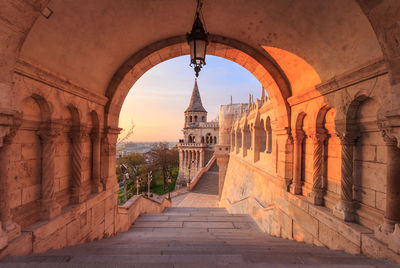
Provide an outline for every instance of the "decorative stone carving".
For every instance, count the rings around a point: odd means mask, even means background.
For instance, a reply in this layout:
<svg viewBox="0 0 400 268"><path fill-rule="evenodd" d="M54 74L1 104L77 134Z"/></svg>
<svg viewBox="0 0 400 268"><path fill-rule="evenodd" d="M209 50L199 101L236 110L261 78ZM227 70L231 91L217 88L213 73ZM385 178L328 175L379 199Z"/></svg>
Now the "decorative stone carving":
<svg viewBox="0 0 400 268"><path fill-rule="evenodd" d="M353 190L353 167L354 163L353 155L355 142L358 137L358 133L343 134L337 133L337 137L338 136L341 142L342 149L341 154L341 186L340 199L339 203L335 206L333 211L334 215L346 221L354 221L354 213Z"/></svg>
<svg viewBox="0 0 400 268"><path fill-rule="evenodd" d="M9 243L7 242L20 235L21 229L19 225L12 221L10 209L9 181L10 163L11 147L12 141L16 134L16 133L22 122L21 120L22 116L19 112L12 114L0 114L0 163L1 168L0 171L0 228L0 249L4 248Z"/></svg>
<svg viewBox="0 0 400 268"><path fill-rule="evenodd" d="M387 168L386 191L386 207L383 224L379 226L375 229L375 236L389 245L395 252L400 253L400 232L399 228L400 218L400 212L399 208L400 204L400 181L398 180L400 176L400 149L397 147L398 141L395 135L392 134L395 132L390 129L386 128L382 131L384 141L386 142L387 158Z"/></svg>
<svg viewBox="0 0 400 268"><path fill-rule="evenodd" d="M313 184L311 193L308 194L308 199L312 204L317 205L323 205L323 200L324 190L322 186L323 176L323 156L324 142L327 136L325 133L319 133L312 135L312 139L314 147L313 156Z"/></svg>
<svg viewBox="0 0 400 268"><path fill-rule="evenodd" d="M82 126L73 126L69 134L72 142L71 159L72 188L71 201L76 204L85 201L86 197L85 192L82 186L83 176L83 166L82 168L83 153L82 149L84 140L86 139L88 135L87 128Z"/></svg>
<svg viewBox="0 0 400 268"><path fill-rule="evenodd" d="M100 133L97 129L97 131L92 131L90 135L91 139L92 147L92 192L94 193L98 193L103 191L103 184L101 183L100 172L100 164L101 148L101 144Z"/></svg>
<svg viewBox="0 0 400 268"><path fill-rule="evenodd" d="M37 133L40 138L42 146L42 162L41 171L42 176L41 185L41 195L42 197L40 201L41 208L40 215L40 219L45 220L51 219L53 218L61 213L61 206L56 202L55 197L54 191L55 169L55 140L61 133L62 126L54 123L46 123L41 125L39 130Z"/></svg>
<svg viewBox="0 0 400 268"><path fill-rule="evenodd" d="M101 181L105 190L117 187L117 183L115 177L116 177L115 173L116 157L116 144L118 136L121 130L120 128L113 128L107 127L105 130L101 140Z"/></svg>
<svg viewBox="0 0 400 268"><path fill-rule="evenodd" d="M296 131L296 132L293 139L294 145L294 167L293 171L294 175L293 178L293 182L290 187L290 192L293 194L300 195L302 192L301 170L301 165L302 145L305 135L303 131Z"/></svg>

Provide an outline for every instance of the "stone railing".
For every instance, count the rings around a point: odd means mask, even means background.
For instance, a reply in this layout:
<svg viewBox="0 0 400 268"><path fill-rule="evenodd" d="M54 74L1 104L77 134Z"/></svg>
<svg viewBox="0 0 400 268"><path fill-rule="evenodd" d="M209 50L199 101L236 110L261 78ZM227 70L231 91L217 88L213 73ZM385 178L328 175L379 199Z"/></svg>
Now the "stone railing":
<svg viewBox="0 0 400 268"><path fill-rule="evenodd" d="M117 228L116 233L123 232L127 231L130 227L136 220L141 214L154 213L159 213L163 212L166 207L171 207L171 201L165 198L160 202L141 195L135 196L131 198L124 204L118 207L117 221L116 228Z"/></svg>
<svg viewBox="0 0 400 268"><path fill-rule="evenodd" d="M178 147L185 148L197 147L200 148L208 146L204 143L180 143L179 142Z"/></svg>
<svg viewBox="0 0 400 268"><path fill-rule="evenodd" d="M200 122L199 125L199 127L204 128L218 128L219 126L219 122Z"/></svg>
<svg viewBox="0 0 400 268"><path fill-rule="evenodd" d="M197 183L204 173L206 173L210 168L215 161L216 159L214 155L213 155L211 159L209 161L206 166L205 166L198 172L190 183L189 185L189 189L190 191L195 187Z"/></svg>

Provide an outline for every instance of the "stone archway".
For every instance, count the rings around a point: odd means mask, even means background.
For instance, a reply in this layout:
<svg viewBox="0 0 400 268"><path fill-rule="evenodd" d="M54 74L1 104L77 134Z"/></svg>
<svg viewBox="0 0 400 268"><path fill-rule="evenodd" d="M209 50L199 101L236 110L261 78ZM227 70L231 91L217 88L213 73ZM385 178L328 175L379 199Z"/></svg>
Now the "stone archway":
<svg viewBox="0 0 400 268"><path fill-rule="evenodd" d="M266 89L277 112L282 129L290 128L290 109L286 99L292 95L289 81L284 73L275 61L267 52L262 53L243 43L233 39L215 35L211 35L209 39L209 43L207 54L218 56L236 62L251 72L261 83ZM149 69L158 64L169 59L180 56L189 54L189 48L186 42L186 36L178 36L165 39L154 43L140 50L123 63L113 77L106 91L106 96L110 99L105 109L105 126L112 128L118 128L118 123L119 113L125 98L133 84Z"/></svg>

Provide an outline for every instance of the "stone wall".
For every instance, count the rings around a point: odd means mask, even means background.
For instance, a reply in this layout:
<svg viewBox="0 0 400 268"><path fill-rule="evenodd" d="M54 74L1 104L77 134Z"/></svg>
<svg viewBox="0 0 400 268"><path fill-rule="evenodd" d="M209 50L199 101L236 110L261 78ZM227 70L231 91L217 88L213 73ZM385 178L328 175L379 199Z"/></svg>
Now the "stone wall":
<svg viewBox="0 0 400 268"><path fill-rule="evenodd" d="M393 139L387 138L381 126L384 115L390 108L390 102L387 98L390 93L389 77L380 59L335 78L334 84L330 81L321 84L302 95L293 96L288 99L291 111L291 131L280 129L272 106L269 102L249 104L250 109L242 110L242 116L232 124L230 135L230 152L220 205L229 207L233 212L250 213L257 221L263 230L274 235L347 251L351 253L362 253L372 256L384 256L399 262L399 249L396 243L400 238L393 230L398 220L388 220L396 217L394 204L399 205L396 197L388 197L387 193L389 188L390 196L399 189L391 181L394 168L388 161L388 154L397 159L398 149L391 149ZM271 122L272 135L270 136L266 122ZM379 252L371 252L372 248L380 248Z"/></svg>
<svg viewBox="0 0 400 268"><path fill-rule="evenodd" d="M312 205L305 196L291 194L281 187L279 179L251 163L231 153L220 206L225 207L232 213L249 213L263 231L275 236L339 250L343 250L352 254L364 254L368 256L388 258L400 263L400 256L396 254L385 245L377 240L374 236L374 231L358 224L345 222L334 216L329 208Z"/></svg>

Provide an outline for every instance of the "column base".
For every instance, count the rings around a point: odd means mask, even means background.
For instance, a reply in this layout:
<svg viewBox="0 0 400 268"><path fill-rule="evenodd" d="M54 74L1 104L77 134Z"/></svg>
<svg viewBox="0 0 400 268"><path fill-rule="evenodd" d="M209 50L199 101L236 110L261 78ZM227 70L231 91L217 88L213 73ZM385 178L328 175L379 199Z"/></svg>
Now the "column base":
<svg viewBox="0 0 400 268"><path fill-rule="evenodd" d="M96 183L92 185L92 193L99 193L103 191L103 185L99 182L100 183Z"/></svg>
<svg viewBox="0 0 400 268"><path fill-rule="evenodd" d="M8 236L6 232L4 232L2 228L0 228L0 250L5 249L3 248L7 247L8 243ZM0 225L1 227L1 222L0 221Z"/></svg>
<svg viewBox="0 0 400 268"><path fill-rule="evenodd" d="M302 193L302 189L301 185L293 184L293 182L290 186L290 193L291 193L295 195L301 195Z"/></svg>
<svg viewBox="0 0 400 268"><path fill-rule="evenodd" d="M323 191L321 190L315 190L311 192L310 192L307 197L307 200L314 205L320 206L323 205Z"/></svg>
<svg viewBox="0 0 400 268"><path fill-rule="evenodd" d="M72 189L71 200L72 203L75 204L79 204L85 201L86 201L87 197L82 188L78 188L80 189Z"/></svg>
<svg viewBox="0 0 400 268"><path fill-rule="evenodd" d="M354 209L354 205L353 202L345 201L346 200L342 200L334 207L333 212L334 216L335 216L345 221L349 222L353 222L355 219Z"/></svg>
<svg viewBox="0 0 400 268"><path fill-rule="evenodd" d="M48 201L41 201L40 218L42 220L49 220L57 216L61 213L61 207L56 201L50 200Z"/></svg>

